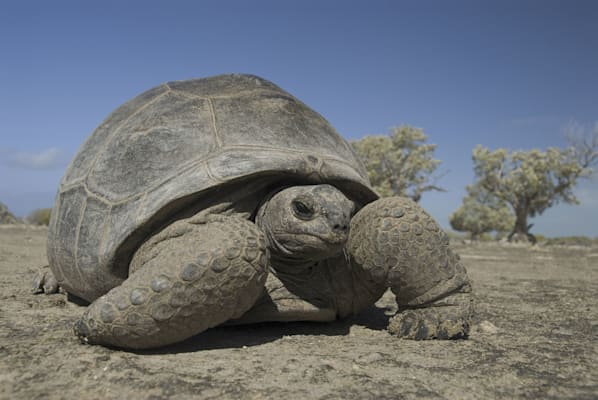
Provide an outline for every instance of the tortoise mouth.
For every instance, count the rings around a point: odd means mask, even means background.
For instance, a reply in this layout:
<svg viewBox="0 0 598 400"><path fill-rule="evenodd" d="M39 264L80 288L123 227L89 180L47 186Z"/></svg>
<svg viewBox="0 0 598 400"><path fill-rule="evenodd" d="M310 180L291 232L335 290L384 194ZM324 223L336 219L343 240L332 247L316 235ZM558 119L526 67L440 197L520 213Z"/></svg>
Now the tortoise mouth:
<svg viewBox="0 0 598 400"><path fill-rule="evenodd" d="M276 235L277 242L286 250L290 253L300 256L306 256L306 258L312 258L322 259L340 253L348 238L348 234L342 234L320 235L312 233L298 233L294 234L288 233Z"/></svg>

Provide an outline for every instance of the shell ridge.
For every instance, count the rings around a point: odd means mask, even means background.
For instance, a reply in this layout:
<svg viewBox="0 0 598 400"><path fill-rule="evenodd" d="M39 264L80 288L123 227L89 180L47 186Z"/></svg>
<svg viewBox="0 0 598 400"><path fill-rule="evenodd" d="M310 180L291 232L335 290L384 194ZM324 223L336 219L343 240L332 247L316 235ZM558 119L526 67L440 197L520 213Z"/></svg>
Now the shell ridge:
<svg viewBox="0 0 598 400"><path fill-rule="evenodd" d="M218 100L221 99L228 99L235 98L244 97L248 95L257 93L270 94L275 96L295 100L300 101L293 96L287 93L280 93L279 91L273 90L269 88L262 88L242 89L233 94L211 94L208 96L203 96L195 93L187 92L168 86L169 83L166 83L170 91L188 98L192 98L205 100L209 98Z"/></svg>
<svg viewBox="0 0 598 400"><path fill-rule="evenodd" d="M210 109L212 125L213 132L216 142L218 148L222 148L223 144L222 139L218 130L216 116L213 103L211 98L207 96L207 101Z"/></svg>
<svg viewBox="0 0 598 400"><path fill-rule="evenodd" d="M113 208L112 204L108 204L109 206L104 221L103 231L102 231L100 240L99 249L98 255L107 253L106 245L108 242L108 238L110 231L109 217L111 216ZM100 260L99 256L97 260Z"/></svg>
<svg viewBox="0 0 598 400"><path fill-rule="evenodd" d="M87 287L87 283L82 274L79 265L79 242L81 234L81 228L82 222L87 208L88 200L87 196L84 199L84 204L80 212L76 228L76 233L74 247L74 252L75 270L78 276L78 281L84 286L85 291Z"/></svg>
<svg viewBox="0 0 598 400"><path fill-rule="evenodd" d="M206 173L211 180L218 183L223 183L224 181L216 177L211 168L209 165L208 160L201 160L204 162L204 166Z"/></svg>
<svg viewBox="0 0 598 400"><path fill-rule="evenodd" d="M139 198L150 192L181 175L205 163L205 170L211 180L221 183L226 181L215 176L210 167L208 162L218 158L223 155L237 151L245 152L250 149L281 152L290 155L296 155L298 152L276 147L261 145L253 145L245 144L243 145L224 146L207 157L196 160L193 160L181 166L178 173L160 181L149 187L146 192L135 194L115 202L113 202L85 187L87 192L100 200L111 205L118 205L129 202L134 199ZM327 154L317 153L313 153L323 160L333 160L350 167L353 165L345 160Z"/></svg>

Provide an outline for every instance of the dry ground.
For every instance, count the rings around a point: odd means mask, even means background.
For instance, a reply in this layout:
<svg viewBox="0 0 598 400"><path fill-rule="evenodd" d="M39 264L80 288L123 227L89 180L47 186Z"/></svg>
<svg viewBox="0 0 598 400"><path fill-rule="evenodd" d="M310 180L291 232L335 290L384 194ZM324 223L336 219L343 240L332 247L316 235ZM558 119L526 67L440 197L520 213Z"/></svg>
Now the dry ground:
<svg viewBox="0 0 598 400"><path fill-rule="evenodd" d="M36 268L45 262L45 230L5 225L0 230L0 271L2 275L0 309L0 399L122 399L267 398L310 399L478 399L485 398L598 399L598 249L580 248L538 248L492 245L456 246L475 283L477 316L470 340L414 342L392 337L383 329L393 308L393 298L387 295L366 313L348 321L326 324L305 323L275 324L213 329L182 344L156 352L127 352L80 344L72 333L72 325L84 308L66 301L65 295L34 296L29 293L29 282Z"/></svg>

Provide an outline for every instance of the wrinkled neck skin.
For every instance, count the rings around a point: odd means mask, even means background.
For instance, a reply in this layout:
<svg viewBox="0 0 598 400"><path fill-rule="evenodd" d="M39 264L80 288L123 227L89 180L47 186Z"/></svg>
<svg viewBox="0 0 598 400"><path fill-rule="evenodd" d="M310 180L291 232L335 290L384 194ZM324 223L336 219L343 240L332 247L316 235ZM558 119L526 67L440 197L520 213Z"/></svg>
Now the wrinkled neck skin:
<svg viewBox="0 0 598 400"><path fill-rule="evenodd" d="M307 258L302 255L298 255L284 248L279 242L266 232L266 235L270 250L272 267L277 274L281 273L289 275L296 275L303 274L310 270L320 259L311 259Z"/></svg>
<svg viewBox="0 0 598 400"><path fill-rule="evenodd" d="M270 254L269 276L265 286L267 294L265 298L267 302L273 302L284 301L286 305L293 304L292 308L302 309L306 306L302 302L304 301L318 308L326 308L335 303L326 295L329 283L325 276L321 276L324 271L317 267L321 260L315 258L311 258L299 253L288 250L284 245L277 241L274 234L267 224L260 224L261 220L255 221L265 234Z"/></svg>

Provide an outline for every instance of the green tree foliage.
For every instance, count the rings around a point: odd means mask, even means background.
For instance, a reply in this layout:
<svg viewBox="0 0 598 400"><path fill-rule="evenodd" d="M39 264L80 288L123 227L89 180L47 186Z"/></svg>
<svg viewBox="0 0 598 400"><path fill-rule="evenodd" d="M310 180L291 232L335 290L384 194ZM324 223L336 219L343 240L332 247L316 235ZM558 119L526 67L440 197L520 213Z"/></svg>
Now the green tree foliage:
<svg viewBox="0 0 598 400"><path fill-rule="evenodd" d="M588 177L592 172L591 166L598 162L598 129L595 129L591 138L578 137L577 141L570 139L570 145L566 148L549 148L545 151L535 149L528 151L509 151L505 149L490 150L482 146L477 146L473 151L474 172L477 178L476 184L502 201L510 205L515 215L515 222L511 232L510 238L535 240L529 232L528 218L540 215L547 209L560 202L575 204L580 203L572 192L579 178Z"/></svg>
<svg viewBox="0 0 598 400"><path fill-rule="evenodd" d="M379 195L384 197L396 195L409 197L416 201L421 199L422 193L432 190L442 191L444 190L434 184L438 178L432 175L442 161L433 158L436 145L427 143L427 137L421 129L405 125L394 127L388 135L376 135L366 136L360 140L352 142L353 147L362 160L367 170L372 185Z"/></svg>
<svg viewBox="0 0 598 400"><path fill-rule="evenodd" d="M493 231L500 232L506 232L512 229L515 219L512 212L506 203L490 193L480 186L475 185L467 186L467 196L463 199L463 203L456 211L452 213L449 219L452 228L457 231L470 233L473 240L479 239L482 235Z"/></svg>
<svg viewBox="0 0 598 400"><path fill-rule="evenodd" d="M49 225L51 210L50 208L44 208L42 209L37 209L31 212L26 218L27 222L37 225Z"/></svg>
<svg viewBox="0 0 598 400"><path fill-rule="evenodd" d="M0 224L13 224L18 223L18 219L9 211L8 207L1 202L0 203Z"/></svg>

